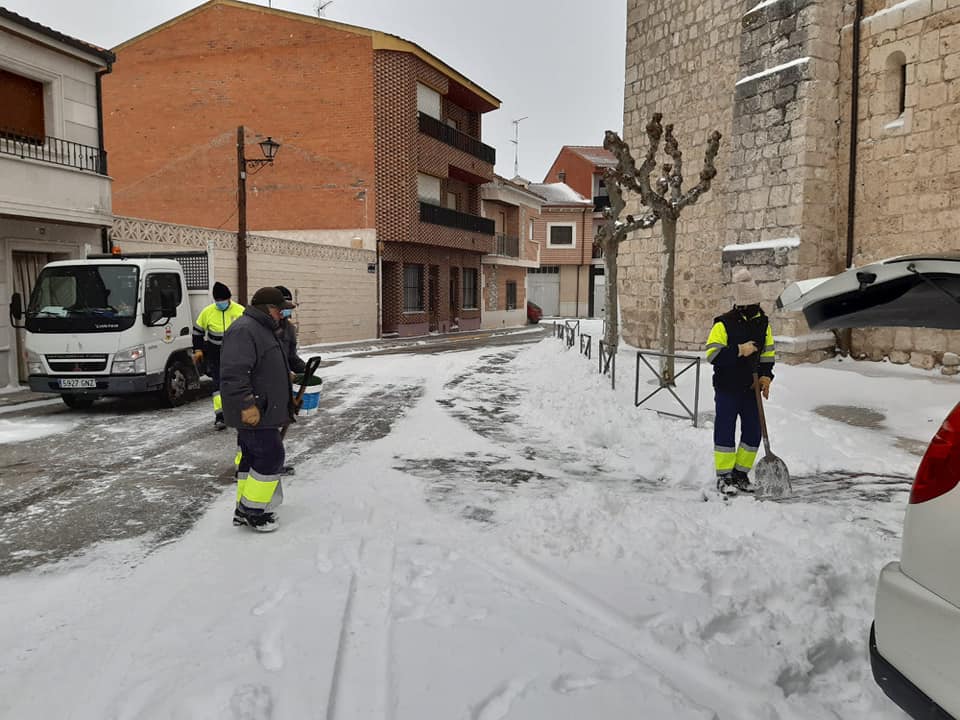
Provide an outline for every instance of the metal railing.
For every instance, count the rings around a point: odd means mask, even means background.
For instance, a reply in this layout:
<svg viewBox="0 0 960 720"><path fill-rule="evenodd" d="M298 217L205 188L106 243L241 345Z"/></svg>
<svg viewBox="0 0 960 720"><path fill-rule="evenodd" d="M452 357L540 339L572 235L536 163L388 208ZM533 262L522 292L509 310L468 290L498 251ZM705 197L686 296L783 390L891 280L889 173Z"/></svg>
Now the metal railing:
<svg viewBox="0 0 960 720"><path fill-rule="evenodd" d="M685 414L680 414L657 410L658 414L674 417L691 419L694 427L698 426L700 382L700 369L702 360L699 356L672 354L650 351L637 351L634 404L637 408L663 390L668 391L684 409ZM675 380L695 366L696 372L694 399L694 407L692 411L675 391ZM647 356L656 358L688 361L687 365L673 376L673 382L667 382L662 374L647 360ZM639 399L640 375L640 367L641 361L651 370L658 382L658 387L643 398Z"/></svg>
<svg viewBox="0 0 960 720"><path fill-rule="evenodd" d="M580 352L588 359L592 359L592 336L581 332L580 339Z"/></svg>
<svg viewBox="0 0 960 720"><path fill-rule="evenodd" d="M419 116L419 130L424 133L450 146L463 151L489 164L494 165L496 161L496 150L477 139L448 125L433 117L420 111Z"/></svg>
<svg viewBox="0 0 960 720"><path fill-rule="evenodd" d="M421 201L420 204L419 217L421 221L491 236L495 235L495 222L489 219L453 210Z"/></svg>
<svg viewBox="0 0 960 720"><path fill-rule="evenodd" d="M507 235L499 232L496 236L495 255L501 256L519 258L519 238Z"/></svg>
<svg viewBox="0 0 960 720"><path fill-rule="evenodd" d="M601 375L609 375L611 379L611 388L615 390L616 372L616 348L611 352L608 345L601 340L598 344L599 353L598 360L598 370Z"/></svg>
<svg viewBox="0 0 960 720"><path fill-rule="evenodd" d="M104 150L74 142L48 136L43 139L33 138L12 130L0 129L0 154L9 155L92 172L103 175L107 175L107 155Z"/></svg>

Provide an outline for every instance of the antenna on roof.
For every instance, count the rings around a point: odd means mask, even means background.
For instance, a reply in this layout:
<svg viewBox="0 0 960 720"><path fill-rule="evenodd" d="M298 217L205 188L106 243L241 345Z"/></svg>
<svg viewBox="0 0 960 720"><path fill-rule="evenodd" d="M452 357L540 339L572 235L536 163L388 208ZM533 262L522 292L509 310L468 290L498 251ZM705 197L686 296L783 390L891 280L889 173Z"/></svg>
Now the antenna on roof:
<svg viewBox="0 0 960 720"><path fill-rule="evenodd" d="M515 138L511 141L515 146L515 158L514 177L519 176L519 123L529 117L524 115L524 117L516 119L512 121L515 131Z"/></svg>
<svg viewBox="0 0 960 720"><path fill-rule="evenodd" d="M325 16L324 13L325 9L335 1L333 0L318 0L316 4L315 9L317 16L321 18Z"/></svg>

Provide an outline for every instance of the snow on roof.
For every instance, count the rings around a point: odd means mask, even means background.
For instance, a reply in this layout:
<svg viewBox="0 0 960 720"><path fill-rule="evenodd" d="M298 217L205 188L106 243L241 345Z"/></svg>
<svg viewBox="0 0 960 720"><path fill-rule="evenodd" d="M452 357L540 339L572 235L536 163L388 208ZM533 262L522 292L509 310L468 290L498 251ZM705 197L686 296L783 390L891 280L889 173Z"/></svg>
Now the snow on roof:
<svg viewBox="0 0 960 720"><path fill-rule="evenodd" d="M611 152L600 146L566 146L569 150L587 160L597 167L616 167L617 162L615 157Z"/></svg>
<svg viewBox="0 0 960 720"><path fill-rule="evenodd" d="M756 242L749 243L728 245L723 248L723 252L749 251L782 248L794 248L800 245L800 238L796 236L789 236L787 237L779 238Z"/></svg>
<svg viewBox="0 0 960 720"><path fill-rule="evenodd" d="M811 59L808 57L803 57L767 69L755 74L747 76L739 80L734 84L738 86L745 83L780 72L791 67L807 63Z"/></svg>
<svg viewBox="0 0 960 720"><path fill-rule="evenodd" d="M565 183L530 183L528 189L545 199L548 204L558 204L593 205L592 200L588 200L571 187Z"/></svg>

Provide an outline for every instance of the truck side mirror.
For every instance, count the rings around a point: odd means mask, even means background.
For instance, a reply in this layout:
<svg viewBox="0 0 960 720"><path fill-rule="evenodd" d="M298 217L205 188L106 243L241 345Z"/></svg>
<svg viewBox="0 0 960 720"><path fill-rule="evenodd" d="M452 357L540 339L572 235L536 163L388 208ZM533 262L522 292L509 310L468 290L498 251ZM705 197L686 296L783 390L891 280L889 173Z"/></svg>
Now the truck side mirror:
<svg viewBox="0 0 960 720"><path fill-rule="evenodd" d="M18 321L23 317L23 311L22 298L20 293L14 293L11 298L10 307L10 315L13 320Z"/></svg>

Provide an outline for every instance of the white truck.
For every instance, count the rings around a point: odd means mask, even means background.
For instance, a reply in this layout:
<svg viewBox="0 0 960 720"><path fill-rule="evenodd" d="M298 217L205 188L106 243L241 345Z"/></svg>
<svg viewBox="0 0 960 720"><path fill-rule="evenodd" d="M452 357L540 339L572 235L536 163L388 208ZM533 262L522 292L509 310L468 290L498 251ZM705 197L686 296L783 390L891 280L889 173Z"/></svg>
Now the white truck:
<svg viewBox="0 0 960 720"><path fill-rule="evenodd" d="M60 395L67 406L78 409L87 408L100 396L155 392L170 406L182 405L199 386L200 375L192 359L192 325L200 310L210 302L209 254L204 251L161 254L147 253L92 255L84 259L51 262L42 268L25 309L18 293L11 298L11 315L17 327L25 329L25 348L30 390Z"/></svg>

